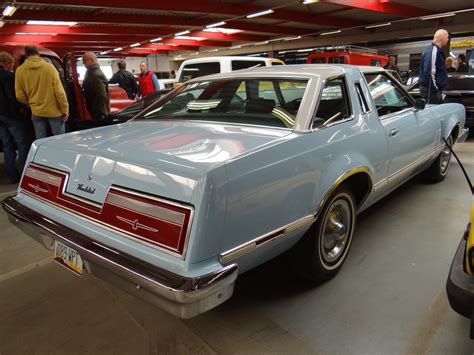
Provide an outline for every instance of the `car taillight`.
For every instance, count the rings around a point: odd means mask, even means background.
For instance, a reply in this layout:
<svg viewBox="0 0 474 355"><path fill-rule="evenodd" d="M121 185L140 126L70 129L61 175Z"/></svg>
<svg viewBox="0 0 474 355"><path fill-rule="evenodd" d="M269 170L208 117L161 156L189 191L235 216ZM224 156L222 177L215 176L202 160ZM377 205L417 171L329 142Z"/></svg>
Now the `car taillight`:
<svg viewBox="0 0 474 355"><path fill-rule="evenodd" d="M26 169L20 187L21 191L68 211L80 215L117 231L124 236L131 237L145 243L162 248L182 256L185 252L185 248L193 212L191 207L145 194L132 191L125 188L114 186L110 187L103 204L89 202L65 191L69 175L67 173L34 164L30 164Z"/></svg>

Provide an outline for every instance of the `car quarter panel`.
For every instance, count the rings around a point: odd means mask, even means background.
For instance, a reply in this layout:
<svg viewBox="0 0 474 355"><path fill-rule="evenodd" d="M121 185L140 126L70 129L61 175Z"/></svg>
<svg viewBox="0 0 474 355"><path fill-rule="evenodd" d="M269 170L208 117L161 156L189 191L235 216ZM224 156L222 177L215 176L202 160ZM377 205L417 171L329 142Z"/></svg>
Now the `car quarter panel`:
<svg viewBox="0 0 474 355"><path fill-rule="evenodd" d="M358 115L353 120L305 134L294 134L275 144L252 154L240 158L227 164L228 176L228 203L221 249L223 253L242 247L251 254L238 258L239 271L242 272L273 257L298 240L314 219L308 218L316 213L321 203L340 177L354 169L364 168L375 182L385 177L387 156L386 140L380 123L372 117ZM245 245L250 241L270 234L300 219L304 219L300 227L278 238L272 239L255 248Z"/></svg>
<svg viewBox="0 0 474 355"><path fill-rule="evenodd" d="M429 109L433 114L436 119L441 123L441 134L443 138L447 138L451 133L456 132L458 136L461 130L464 126L466 117L466 113L465 108L462 104L454 103L446 103L448 104L436 105L429 105ZM439 146L444 144L441 138L435 143Z"/></svg>

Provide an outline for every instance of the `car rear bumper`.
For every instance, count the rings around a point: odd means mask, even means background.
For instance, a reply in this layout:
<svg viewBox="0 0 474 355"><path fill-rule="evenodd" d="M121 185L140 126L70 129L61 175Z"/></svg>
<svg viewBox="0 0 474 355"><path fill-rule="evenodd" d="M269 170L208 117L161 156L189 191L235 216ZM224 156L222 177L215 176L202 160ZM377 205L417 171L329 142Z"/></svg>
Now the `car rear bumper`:
<svg viewBox="0 0 474 355"><path fill-rule="evenodd" d="M474 307L474 277L466 273L463 268L466 245L466 239L467 231L462 239L459 245L452 263L449 274L446 287L449 302L452 308L458 313L472 320Z"/></svg>
<svg viewBox="0 0 474 355"><path fill-rule="evenodd" d="M43 245L49 250L53 250L55 240L67 245L77 251L84 261L85 274L89 273L114 285L168 312L181 318L190 318L215 307L227 300L232 296L238 269L236 264L232 264L212 273L197 277L184 277L145 262L132 256L102 245L82 234L61 224L57 223L20 203L12 196L3 200L2 204L9 217L10 221L29 236Z"/></svg>

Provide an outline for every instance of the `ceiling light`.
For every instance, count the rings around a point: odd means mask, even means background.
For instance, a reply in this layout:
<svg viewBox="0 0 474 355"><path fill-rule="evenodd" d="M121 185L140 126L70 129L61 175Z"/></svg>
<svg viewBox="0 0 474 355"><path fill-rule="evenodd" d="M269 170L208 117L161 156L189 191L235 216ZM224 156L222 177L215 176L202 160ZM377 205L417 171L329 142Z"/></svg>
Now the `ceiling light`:
<svg viewBox="0 0 474 355"><path fill-rule="evenodd" d="M100 55L104 55L108 53L108 51L103 51L105 52L100 52Z"/></svg>
<svg viewBox="0 0 474 355"><path fill-rule="evenodd" d="M220 50L218 49L213 49L208 52L216 52Z"/></svg>
<svg viewBox="0 0 474 355"><path fill-rule="evenodd" d="M270 42L268 41L264 41L260 42L254 43L254 45L262 45L267 44Z"/></svg>
<svg viewBox="0 0 474 355"><path fill-rule="evenodd" d="M124 49L121 47L113 49L114 52L120 51Z"/></svg>
<svg viewBox="0 0 474 355"><path fill-rule="evenodd" d="M202 31L207 32L220 33L227 34L233 34L243 32L243 30L236 29L222 28L207 28Z"/></svg>
<svg viewBox="0 0 474 355"><path fill-rule="evenodd" d="M190 33L190 31L188 30L184 30L186 31L179 32L174 35L175 37L178 36L182 36Z"/></svg>
<svg viewBox="0 0 474 355"><path fill-rule="evenodd" d="M424 16L420 17L420 19L424 21L425 20L430 20L440 18L455 16L457 14L453 12L448 12L450 13L444 13L432 15Z"/></svg>
<svg viewBox="0 0 474 355"><path fill-rule="evenodd" d="M320 0L305 0L301 3L305 5L306 5L314 3L320 2Z"/></svg>
<svg viewBox="0 0 474 355"><path fill-rule="evenodd" d="M140 46L140 43L133 43L135 44L131 44L130 47L132 48Z"/></svg>
<svg viewBox="0 0 474 355"><path fill-rule="evenodd" d="M4 8L3 13L2 11L3 16L12 16L15 12L18 9L13 5L8 5L8 6Z"/></svg>
<svg viewBox="0 0 474 355"><path fill-rule="evenodd" d="M337 34L341 32L341 30L335 30L337 31L324 32L319 35L323 36L328 35Z"/></svg>
<svg viewBox="0 0 474 355"><path fill-rule="evenodd" d="M307 49L302 49L296 51L298 52L307 52L315 50L313 49L315 48L311 48Z"/></svg>
<svg viewBox="0 0 474 355"><path fill-rule="evenodd" d="M200 41L207 39L203 37L186 36L175 36L175 39L187 40L191 40Z"/></svg>
<svg viewBox="0 0 474 355"><path fill-rule="evenodd" d="M160 41L164 38L161 37L156 38L150 40L151 43L155 42Z"/></svg>
<svg viewBox="0 0 474 355"><path fill-rule="evenodd" d="M0 20L0 28L4 26L5 22Z"/></svg>
<svg viewBox="0 0 474 355"><path fill-rule="evenodd" d="M377 24L365 26L366 29L381 27L387 26L391 25L391 22L389 22L385 23Z"/></svg>
<svg viewBox="0 0 474 355"><path fill-rule="evenodd" d="M26 22L29 25L46 25L69 26L73 26L77 25L77 22L65 21L44 21L30 20Z"/></svg>
<svg viewBox="0 0 474 355"><path fill-rule="evenodd" d="M226 22L222 21L217 23L211 24L206 26L206 28L212 28L222 26L226 24Z"/></svg>
<svg viewBox="0 0 474 355"><path fill-rule="evenodd" d="M246 18L253 18L257 17L262 16L273 13L274 11L273 9L269 9L267 10L266 10L251 14L246 16Z"/></svg>
<svg viewBox="0 0 474 355"><path fill-rule="evenodd" d="M239 45L231 47L228 49L237 49L242 48L242 45Z"/></svg>
<svg viewBox="0 0 474 355"><path fill-rule="evenodd" d="M299 37L291 37L283 38L283 41L294 41L296 39L301 39L301 36L297 36Z"/></svg>

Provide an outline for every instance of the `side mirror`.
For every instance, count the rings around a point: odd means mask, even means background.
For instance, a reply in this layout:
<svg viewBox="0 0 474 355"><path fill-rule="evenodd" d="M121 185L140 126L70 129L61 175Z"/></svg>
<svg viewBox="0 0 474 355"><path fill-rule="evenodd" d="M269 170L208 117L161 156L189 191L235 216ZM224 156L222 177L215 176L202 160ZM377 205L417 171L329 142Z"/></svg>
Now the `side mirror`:
<svg viewBox="0 0 474 355"><path fill-rule="evenodd" d="M426 105L426 101L423 99L417 99L415 100L415 104L414 106L416 110L422 110L424 109Z"/></svg>

